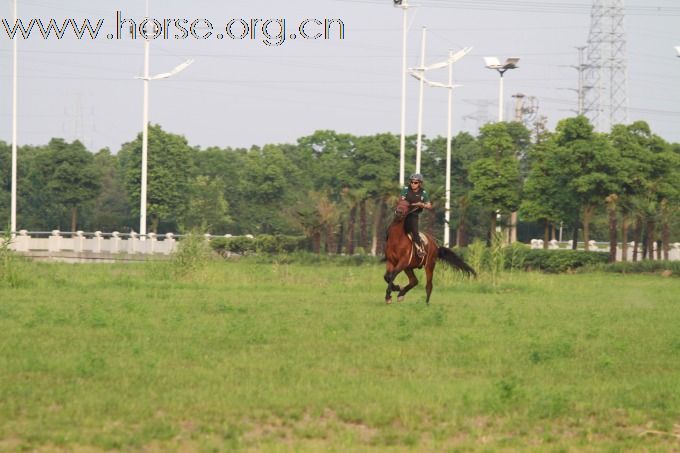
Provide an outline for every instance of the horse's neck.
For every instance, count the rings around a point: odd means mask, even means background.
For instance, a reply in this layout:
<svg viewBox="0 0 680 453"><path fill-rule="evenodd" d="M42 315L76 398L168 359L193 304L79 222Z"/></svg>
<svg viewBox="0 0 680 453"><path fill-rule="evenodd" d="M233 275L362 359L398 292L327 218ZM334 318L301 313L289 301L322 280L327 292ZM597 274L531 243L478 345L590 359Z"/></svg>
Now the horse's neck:
<svg viewBox="0 0 680 453"><path fill-rule="evenodd" d="M406 236L404 225L404 219L400 220L394 220L390 226L388 232L388 236L395 239L401 236Z"/></svg>

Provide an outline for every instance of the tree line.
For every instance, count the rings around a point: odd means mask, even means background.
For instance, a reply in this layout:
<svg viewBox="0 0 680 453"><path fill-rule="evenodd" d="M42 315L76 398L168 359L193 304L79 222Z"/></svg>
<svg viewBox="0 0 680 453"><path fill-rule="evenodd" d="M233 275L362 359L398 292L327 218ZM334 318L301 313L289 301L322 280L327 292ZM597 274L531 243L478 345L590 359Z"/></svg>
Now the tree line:
<svg viewBox="0 0 680 453"><path fill-rule="evenodd" d="M576 240L607 239L615 246L617 241L634 242L647 257L655 248L667 255L670 242L679 240L680 212L680 145L669 143L653 133L644 121L614 126L610 133L598 133L584 116L562 119L552 132L540 121L530 130L518 122L489 123L481 128L476 136L462 131L453 140L451 187L451 234L453 244L463 247L476 238L488 240L496 229L497 214L506 225L512 212L519 212L519 240L543 237L546 245L560 227ZM147 217L150 231L161 233L200 229L215 234L306 235L312 251L331 253L380 252L392 209L399 192L399 137L388 133L362 136L319 130L290 144L271 144L246 148L192 147L183 136L164 131L159 125L151 125L149 132ZM113 154L108 148L92 153L81 143L55 138L44 146L21 146L18 151L18 228L33 231L133 231L138 228L141 172L141 134ZM444 226L446 138L425 138L420 166L436 209L421 216L421 228L441 238ZM10 145L0 141L0 221L8 226L10 213ZM407 138L407 174L413 171L415 135Z"/></svg>

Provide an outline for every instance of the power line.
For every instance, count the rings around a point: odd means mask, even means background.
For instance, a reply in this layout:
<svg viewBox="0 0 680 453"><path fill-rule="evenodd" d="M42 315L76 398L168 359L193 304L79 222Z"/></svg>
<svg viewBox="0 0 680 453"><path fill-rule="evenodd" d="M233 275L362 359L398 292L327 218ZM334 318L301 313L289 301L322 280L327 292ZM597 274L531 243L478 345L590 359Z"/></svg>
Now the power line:
<svg viewBox="0 0 680 453"><path fill-rule="evenodd" d="M435 8L452 9L460 9L490 11L519 12L569 14L587 14L590 8L588 3L576 3L524 1L502 0L420 0L419 5ZM680 16L680 7L658 6L629 6L625 8L627 15L650 16ZM384 1L372 0L335 0L340 2L376 5L384 5Z"/></svg>

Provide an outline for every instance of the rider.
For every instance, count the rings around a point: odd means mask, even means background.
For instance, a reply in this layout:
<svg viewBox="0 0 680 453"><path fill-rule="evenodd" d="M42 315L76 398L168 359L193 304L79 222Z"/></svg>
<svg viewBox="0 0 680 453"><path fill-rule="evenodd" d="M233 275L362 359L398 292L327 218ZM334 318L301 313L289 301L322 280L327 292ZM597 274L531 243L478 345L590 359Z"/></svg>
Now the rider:
<svg viewBox="0 0 680 453"><path fill-rule="evenodd" d="M422 174L416 173L410 176L409 186L404 187L401 192L400 198L409 202L411 206L416 208L405 218L405 227L406 231L411 233L413 240L417 245L416 249L419 257L423 257L425 253L419 234L419 215L423 209L433 209L427 191L422 187L423 181Z"/></svg>

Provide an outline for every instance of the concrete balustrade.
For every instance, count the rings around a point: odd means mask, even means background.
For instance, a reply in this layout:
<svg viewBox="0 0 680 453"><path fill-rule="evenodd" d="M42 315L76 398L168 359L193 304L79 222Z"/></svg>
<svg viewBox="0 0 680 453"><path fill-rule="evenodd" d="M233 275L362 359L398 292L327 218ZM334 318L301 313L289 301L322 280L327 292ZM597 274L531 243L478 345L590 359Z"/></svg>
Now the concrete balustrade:
<svg viewBox="0 0 680 453"><path fill-rule="evenodd" d="M609 253L609 243L590 240L589 245L590 251ZM573 240L560 243L555 240L550 240L548 250L555 250L559 249L568 250L572 250ZM680 261L680 242L669 244L669 260L674 261ZM634 247L635 243L631 241L628 245L626 257L628 261L633 261ZM533 249L543 249L543 240L539 239L532 239L529 246ZM623 253L621 243L618 243L616 260L621 262ZM657 260L659 243L654 242L652 252ZM642 259L642 244L638 244L637 256L638 260ZM584 250L583 243L579 243L577 250ZM661 256L663 260L663 250Z"/></svg>
<svg viewBox="0 0 680 453"><path fill-rule="evenodd" d="M119 232L105 233L98 231L91 233L80 231L70 233L53 230L49 232L30 232L21 229L12 240L11 247L16 252L38 259L58 259L64 261L126 261L145 260L153 258L163 259L176 250L178 238L175 234L169 233L159 236L154 233L150 233L143 237L134 232L125 234ZM206 234L206 240L210 240L212 236Z"/></svg>

